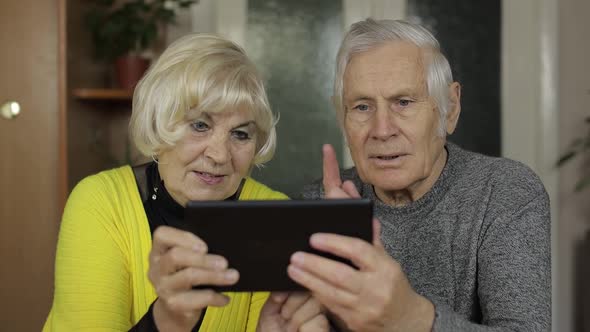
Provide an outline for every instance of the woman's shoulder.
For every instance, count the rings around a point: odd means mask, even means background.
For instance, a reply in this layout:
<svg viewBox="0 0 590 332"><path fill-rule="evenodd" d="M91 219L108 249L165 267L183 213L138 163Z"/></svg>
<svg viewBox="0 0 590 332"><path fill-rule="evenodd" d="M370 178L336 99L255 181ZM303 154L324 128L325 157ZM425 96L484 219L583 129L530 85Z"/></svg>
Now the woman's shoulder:
<svg viewBox="0 0 590 332"><path fill-rule="evenodd" d="M133 192L137 190L137 186L130 166L126 165L87 176L77 183L70 194L68 200L66 207L87 208L92 207L97 208L102 207L103 209L109 206L118 205L116 200L125 197L133 197Z"/></svg>
<svg viewBox="0 0 590 332"><path fill-rule="evenodd" d="M267 186L257 181L250 177L247 177L242 189L240 196L240 200L254 200L258 199L262 200L271 199L269 200L278 199L290 199L287 195L281 192L274 190Z"/></svg>
<svg viewBox="0 0 590 332"><path fill-rule="evenodd" d="M129 181L134 181L133 173L131 167L128 165L123 166L103 171L87 176L77 183L73 191L89 191L106 190L108 191L123 187L120 185L127 185Z"/></svg>
<svg viewBox="0 0 590 332"><path fill-rule="evenodd" d="M86 177L77 184L69 195L62 218L61 229L78 232L82 229L92 231L107 230L109 235L116 237L118 243L123 243L128 234L121 231L133 229L128 225L136 224L132 222L145 215L142 204L132 170L129 165L100 172Z"/></svg>

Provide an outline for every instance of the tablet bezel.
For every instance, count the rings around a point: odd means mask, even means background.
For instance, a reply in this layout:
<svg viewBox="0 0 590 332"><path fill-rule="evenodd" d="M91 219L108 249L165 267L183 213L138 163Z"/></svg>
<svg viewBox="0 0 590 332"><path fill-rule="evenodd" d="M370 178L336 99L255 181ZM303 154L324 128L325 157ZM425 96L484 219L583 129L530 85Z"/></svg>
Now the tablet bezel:
<svg viewBox="0 0 590 332"><path fill-rule="evenodd" d="M348 260L315 250L309 244L309 236L318 232L339 234L363 239L368 242L372 242L372 225L373 205L371 201L366 199L340 199L336 200L297 200L189 201L185 210L185 219L181 228L197 235L207 243L210 253L224 256L229 261L229 266L238 269L241 279L233 286L219 286L201 285L197 288L211 288L217 291L291 291L304 289L288 277L286 270L291 256L296 251L306 251L334 259L353 266Z"/></svg>

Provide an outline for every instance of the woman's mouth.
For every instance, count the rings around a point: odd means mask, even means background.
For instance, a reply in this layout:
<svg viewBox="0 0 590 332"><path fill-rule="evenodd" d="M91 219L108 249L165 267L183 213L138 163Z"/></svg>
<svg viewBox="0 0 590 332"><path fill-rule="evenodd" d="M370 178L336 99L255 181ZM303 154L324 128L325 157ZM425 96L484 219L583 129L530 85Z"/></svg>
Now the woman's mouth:
<svg viewBox="0 0 590 332"><path fill-rule="evenodd" d="M194 171L194 172L201 181L208 185L214 185L218 184L222 182L225 176L226 175L220 175L204 172Z"/></svg>

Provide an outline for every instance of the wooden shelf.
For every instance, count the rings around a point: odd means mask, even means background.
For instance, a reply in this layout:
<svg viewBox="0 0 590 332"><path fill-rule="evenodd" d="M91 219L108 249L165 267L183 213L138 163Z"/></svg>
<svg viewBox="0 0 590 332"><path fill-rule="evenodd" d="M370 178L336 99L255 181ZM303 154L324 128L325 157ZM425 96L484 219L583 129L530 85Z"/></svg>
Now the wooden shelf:
<svg viewBox="0 0 590 332"><path fill-rule="evenodd" d="M115 101L131 101L133 94L133 90L119 89L111 89L89 88L80 88L72 90L72 95L78 99L85 100L92 100Z"/></svg>

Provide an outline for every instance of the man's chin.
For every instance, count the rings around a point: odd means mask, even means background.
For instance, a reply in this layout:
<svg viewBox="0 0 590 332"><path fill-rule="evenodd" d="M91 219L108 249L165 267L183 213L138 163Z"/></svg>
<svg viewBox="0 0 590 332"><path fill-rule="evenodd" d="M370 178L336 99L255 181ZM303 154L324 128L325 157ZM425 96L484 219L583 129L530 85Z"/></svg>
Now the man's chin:
<svg viewBox="0 0 590 332"><path fill-rule="evenodd" d="M383 192L396 192L408 190L409 184L388 183L378 182L380 183L372 184L375 189L375 190L379 190Z"/></svg>
<svg viewBox="0 0 590 332"><path fill-rule="evenodd" d="M400 169L372 169L367 172L370 176L365 176L359 172L359 176L364 183L368 183L377 188L388 191L394 191L403 190L409 187L413 182L408 178L407 173Z"/></svg>

